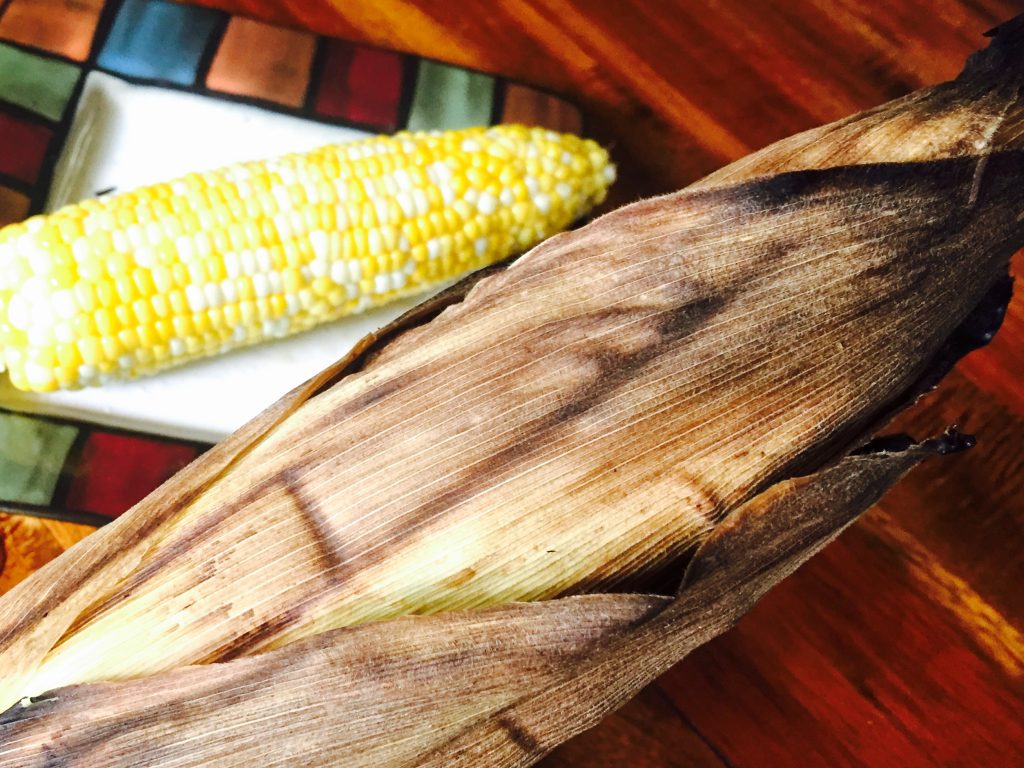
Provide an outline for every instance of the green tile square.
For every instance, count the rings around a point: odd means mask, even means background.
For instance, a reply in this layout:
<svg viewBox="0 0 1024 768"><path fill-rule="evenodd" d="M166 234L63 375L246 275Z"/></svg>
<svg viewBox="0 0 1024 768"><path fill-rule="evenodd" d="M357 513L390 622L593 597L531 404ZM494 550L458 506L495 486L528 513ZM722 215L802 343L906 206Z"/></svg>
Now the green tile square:
<svg viewBox="0 0 1024 768"><path fill-rule="evenodd" d="M0 500L45 505L50 503L63 465L79 431L75 426L57 424L26 416L0 412Z"/></svg>
<svg viewBox="0 0 1024 768"><path fill-rule="evenodd" d="M54 121L60 120L75 88L80 72L78 67L66 62L33 54L5 44L0 44L0 99L20 106Z"/></svg>
<svg viewBox="0 0 1024 768"><path fill-rule="evenodd" d="M428 60L420 61L407 128L411 130L443 130L490 125L495 85L494 78L484 74Z"/></svg>

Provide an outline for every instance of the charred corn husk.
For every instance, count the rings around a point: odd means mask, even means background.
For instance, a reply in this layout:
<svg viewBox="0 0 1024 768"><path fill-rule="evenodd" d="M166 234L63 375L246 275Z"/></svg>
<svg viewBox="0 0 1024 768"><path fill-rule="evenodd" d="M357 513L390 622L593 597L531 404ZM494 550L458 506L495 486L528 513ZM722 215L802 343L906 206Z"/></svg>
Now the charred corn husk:
<svg viewBox="0 0 1024 768"><path fill-rule="evenodd" d="M537 128L500 126L438 133L408 133L331 146L270 161L244 163L71 206L0 230L0 359L16 388L40 391L80 386L151 372L203 356L306 330L317 324L428 289L526 249L570 224L602 199L614 173L606 152L594 142Z"/></svg>
<svg viewBox="0 0 1024 768"><path fill-rule="evenodd" d="M901 475L931 453L945 451L944 438L901 451L847 457L825 471L780 484L752 499L719 524L691 562L678 599L640 594L597 594L428 616L413 616L322 633L273 651L224 663L196 665L134 680L72 686L15 707L0 722L0 768L48 768L64 764L103 768L139 766L246 768L255 764L277 768L297 765L349 768L523 768L539 760L554 746L589 727L692 650L733 625L761 595L829 541ZM786 525L762 525L767 518L785 521ZM273 739L266 738L266 722L273 722Z"/></svg>
<svg viewBox="0 0 1024 768"><path fill-rule="evenodd" d="M747 505L770 510L781 495L811 486L822 508L833 491L858 509L909 465L890 467L858 486L841 473L822 488L808 473L859 445L884 416L935 380L1004 278L1011 253L1024 242L1024 106L1018 97L1024 77L1019 31L1000 38L956 80L820 132L806 151L820 152L833 135L828 169L791 173L807 160L787 143L775 158L766 149L755 166L773 170L637 203L541 245L503 272L482 279L455 305L421 312L287 397L96 536L89 538L0 600L0 701L6 703L69 683L141 677L184 665L258 654L334 628L403 616L614 588L680 559L741 512L766 539L765 558L787 567L786 514L762 520ZM914 161L884 165L886 142L921 147ZM874 135L867 155L856 138L858 120ZM504 720L505 733L523 748L516 721ZM662 646L641 631L640 651ZM820 541L836 529L814 530L814 517L806 525ZM718 563L737 537L724 537ZM808 507L789 497L796 517ZM626 647L616 670L629 665Z"/></svg>

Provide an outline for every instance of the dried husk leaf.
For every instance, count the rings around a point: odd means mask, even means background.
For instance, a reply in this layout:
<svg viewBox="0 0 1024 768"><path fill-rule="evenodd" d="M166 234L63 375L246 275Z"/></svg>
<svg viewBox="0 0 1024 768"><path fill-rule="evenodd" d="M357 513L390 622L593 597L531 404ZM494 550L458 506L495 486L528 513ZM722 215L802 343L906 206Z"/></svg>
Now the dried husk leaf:
<svg viewBox="0 0 1024 768"><path fill-rule="evenodd" d="M841 531L886 488L935 448L918 446L902 452L850 457L811 477L782 482L743 505L718 526L692 561L678 599L639 595L594 595L425 617L410 617L327 632L268 653L230 662L184 668L135 681L74 686L53 691L41 700L12 710L0 726L0 766L49 767L305 765L312 766L523 766L532 764L559 743L595 722L688 652L733 624L763 593ZM270 724L271 738L253 738Z"/></svg>
<svg viewBox="0 0 1024 768"><path fill-rule="evenodd" d="M833 461L920 386L961 325L998 282L1022 237L1021 23L1008 26L957 81L866 117L862 130L877 138L911 133L919 150L908 162L890 163L857 143L856 119L805 144L793 140L712 184L623 208L570 235L553 238L499 274L481 279L464 299L425 323L429 310L293 393L95 537L88 539L0 600L0 704L67 683L135 677L262 652L331 628L418 612L457 609L615 587L682 557L701 542L740 540L730 523L793 476ZM680 601L602 650L589 650L562 682L513 706L514 728L486 713L435 759L450 764L522 765L596 718L689 649L681 605L700 615L694 643L722 629L789 565L754 570L718 563L732 592L700 590L702 550ZM740 552L752 562L791 535L802 535L785 562L794 565L842 526L813 504L825 532L817 538L783 523L791 508L768 503L774 522ZM781 173L821 153L839 158L835 168ZM858 505L837 505L835 513L855 514Z"/></svg>
<svg viewBox="0 0 1024 768"><path fill-rule="evenodd" d="M571 670L559 685L548 688L469 728L454 739L412 764L426 768L482 766L501 768L532 765L559 744L594 725L688 653L732 626L766 592L829 542L932 449L920 448L904 453L849 458L812 476L782 482L741 506L716 529L695 556L678 597L668 608L629 632L609 640L608 646Z"/></svg>

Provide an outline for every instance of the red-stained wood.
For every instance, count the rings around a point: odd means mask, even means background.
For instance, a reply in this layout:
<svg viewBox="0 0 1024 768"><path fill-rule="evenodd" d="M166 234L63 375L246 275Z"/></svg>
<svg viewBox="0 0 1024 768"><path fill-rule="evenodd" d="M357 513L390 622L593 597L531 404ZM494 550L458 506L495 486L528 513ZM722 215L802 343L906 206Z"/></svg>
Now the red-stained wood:
<svg viewBox="0 0 1024 768"><path fill-rule="evenodd" d="M600 727L564 745L543 762L544 768L577 768L581 766L608 768L623 768L627 766L657 766L661 768L689 768L693 766L724 768L728 765L702 735L687 726L682 714L659 683L647 687L623 708L606 718Z"/></svg>
<svg viewBox="0 0 1024 768"><path fill-rule="evenodd" d="M1024 744L1024 689L1010 682L1007 669L973 638L972 627L930 597L894 540L874 531L876 512L767 598L728 636L697 651L658 682L678 708L732 765L869 765L873 766L1012 765L1011 755Z"/></svg>
<svg viewBox="0 0 1024 768"><path fill-rule="evenodd" d="M964 455L932 461L914 473L849 532L761 603L736 629L695 653L597 728L566 744L545 762L547 766L666 768L670 766L1014 766L1024 764L1024 589L1024 292L1018 292L997 341L963 361L937 392L899 419L897 427L924 436L954 422L979 436L979 446ZM924 85L954 76L969 53L985 43L980 33L1019 10L1011 0L799 0L751 3L746 0L498 0L377 0L370 4L329 0L202 0L207 4L271 21L459 63L548 88L585 106L589 133L609 145L622 173L609 205L680 187L731 160L789 134L870 107ZM0 592L51 557L82 531L47 522L45 535L13 518L0 519L7 555ZM1013 272L1024 275L1024 259L1018 253Z"/></svg>

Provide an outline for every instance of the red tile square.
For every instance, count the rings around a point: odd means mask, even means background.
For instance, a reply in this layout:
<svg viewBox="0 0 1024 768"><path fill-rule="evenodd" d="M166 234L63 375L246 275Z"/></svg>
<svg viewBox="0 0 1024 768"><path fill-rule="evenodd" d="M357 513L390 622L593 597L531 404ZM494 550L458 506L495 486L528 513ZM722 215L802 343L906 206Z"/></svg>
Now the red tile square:
<svg viewBox="0 0 1024 768"><path fill-rule="evenodd" d="M52 135L52 130L45 126L30 122L8 115L0 113L0 172L29 183L35 183L44 160Z"/></svg>
<svg viewBox="0 0 1024 768"><path fill-rule="evenodd" d="M170 441L155 440L136 436L94 430L86 439L62 506L69 509L92 512L111 517L116 517L127 510L183 467L199 454L199 449L192 445Z"/></svg>
<svg viewBox="0 0 1024 768"><path fill-rule="evenodd" d="M325 41L324 62L314 108L323 116L334 117L383 130L395 130L398 126L399 106L402 92L403 56L392 52L360 46L341 40L332 39Z"/></svg>

